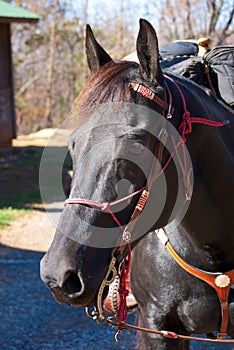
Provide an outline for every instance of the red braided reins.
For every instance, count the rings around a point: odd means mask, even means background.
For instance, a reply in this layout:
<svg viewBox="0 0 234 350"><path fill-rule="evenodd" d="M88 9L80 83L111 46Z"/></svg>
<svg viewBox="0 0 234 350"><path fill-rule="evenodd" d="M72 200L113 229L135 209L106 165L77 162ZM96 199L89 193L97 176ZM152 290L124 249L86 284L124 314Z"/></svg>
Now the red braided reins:
<svg viewBox="0 0 234 350"><path fill-rule="evenodd" d="M212 126L219 127L225 126L226 125L230 123L230 121L229 120L225 120L222 122L213 121L206 119L202 118L192 117L191 118L190 113L187 109L186 101L183 93L180 87L176 81L168 75L164 74L164 76L174 84L179 92L181 98L184 111L183 115L182 116L182 121L178 129L179 132L184 142L186 142L185 134L190 134L192 131L192 124L194 123Z"/></svg>
<svg viewBox="0 0 234 350"><path fill-rule="evenodd" d="M124 261L122 269L119 278L120 276L120 282L118 291L119 293L119 308L117 316L117 321L121 323L125 322L127 319L128 315L128 311L126 299L129 294L129 290L126 287L126 282L128 279L130 270L131 260L131 254L132 256L130 243L127 244L128 252L128 258L125 258Z"/></svg>

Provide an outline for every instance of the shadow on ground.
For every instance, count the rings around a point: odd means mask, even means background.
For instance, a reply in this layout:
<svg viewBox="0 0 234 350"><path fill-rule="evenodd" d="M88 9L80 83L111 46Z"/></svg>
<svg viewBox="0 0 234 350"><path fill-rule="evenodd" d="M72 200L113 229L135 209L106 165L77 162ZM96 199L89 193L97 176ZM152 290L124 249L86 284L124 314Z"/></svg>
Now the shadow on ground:
<svg viewBox="0 0 234 350"><path fill-rule="evenodd" d="M44 253L42 253L10 248L0 245L0 318L1 350L65 350L69 349L76 350L90 350L94 349L115 350L120 350L124 349L129 350L135 349L135 338L134 334L121 336L120 342L117 344L114 339L115 330L106 325L99 326L93 321L88 319L83 309L60 305L55 302L49 291L44 285L40 279L39 274L39 263ZM133 323L135 318L130 318Z"/></svg>
<svg viewBox="0 0 234 350"><path fill-rule="evenodd" d="M135 334L133 333L129 336L125 334L120 335L120 343L115 343L114 338L115 330L106 325L99 326L93 321L88 319L83 309L56 304L49 291L40 280L39 273L39 263L44 253L33 252L25 250L15 249L0 245L0 318L1 350L66 350L70 349L75 350L90 350L94 349L115 350L134 350L136 345ZM192 342L191 347L192 350L231 350L231 345L223 346L203 344ZM128 321L135 323L135 317L133 314Z"/></svg>

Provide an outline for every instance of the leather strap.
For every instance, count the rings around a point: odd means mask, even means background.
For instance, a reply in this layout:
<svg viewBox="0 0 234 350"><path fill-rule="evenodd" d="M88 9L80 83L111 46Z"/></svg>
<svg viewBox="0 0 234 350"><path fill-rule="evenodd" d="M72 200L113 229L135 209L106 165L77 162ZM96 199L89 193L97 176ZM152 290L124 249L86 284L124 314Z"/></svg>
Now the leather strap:
<svg viewBox="0 0 234 350"><path fill-rule="evenodd" d="M134 83L130 83L129 86L135 91L155 102L157 104L165 111L170 111L170 115L171 113L172 115L174 110L172 106L165 101L159 97L148 88L140 84Z"/></svg>
<svg viewBox="0 0 234 350"><path fill-rule="evenodd" d="M131 329L147 333L160 335L166 338L173 339L178 339L190 341L191 340L202 342L216 343L221 344L234 344L234 339L222 339L204 338L186 335L180 334L170 331L151 329L142 327L127 323L120 323L115 320L115 318L109 318L105 321L112 327L117 327L118 329L115 336L115 339L118 343L118 338L120 334L124 331L127 331L129 334L129 330Z"/></svg>
<svg viewBox="0 0 234 350"><path fill-rule="evenodd" d="M126 248L126 243L129 243L132 237L132 233L137 222L138 218L145 206L148 199L150 190L152 186L161 174L160 165L162 161L164 146L166 142L168 135L165 128L162 128L158 138L160 142L156 147L155 152L155 158L151 167L146 186L140 197L131 217L129 222L125 228L123 232L122 237L123 244L114 250L115 255L118 251L118 253L122 254ZM164 127L167 125L163 125Z"/></svg>
<svg viewBox="0 0 234 350"><path fill-rule="evenodd" d="M158 237L163 244L167 249L176 262L185 270L192 275L205 282L215 289L220 301L222 316L222 321L220 331L218 335L219 339L225 338L227 334L228 320L229 316L228 309L228 299L231 287L234 282L234 270L229 271L224 273L217 272L217 273L208 272L194 267L183 260L175 251L171 245L168 237L163 229L160 229L155 231Z"/></svg>

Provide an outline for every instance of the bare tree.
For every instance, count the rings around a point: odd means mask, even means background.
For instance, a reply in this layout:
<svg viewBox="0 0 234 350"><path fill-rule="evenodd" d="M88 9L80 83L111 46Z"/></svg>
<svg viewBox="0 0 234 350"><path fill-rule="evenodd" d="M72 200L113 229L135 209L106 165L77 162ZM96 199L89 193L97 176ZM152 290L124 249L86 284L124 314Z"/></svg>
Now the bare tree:
<svg viewBox="0 0 234 350"><path fill-rule="evenodd" d="M120 0L119 3L119 15L117 21L117 48L119 55L119 57L122 57L123 55L123 16L124 18L123 0Z"/></svg>
<svg viewBox="0 0 234 350"><path fill-rule="evenodd" d="M51 115L52 107L52 81L54 66L55 57L56 45L56 15L58 10L59 4L59 0L54 0L54 1L52 5L51 17L52 15L51 22L50 34L49 51L49 58L47 72L46 92L46 96L45 117L45 125L48 126L52 126L52 113Z"/></svg>
<svg viewBox="0 0 234 350"><path fill-rule="evenodd" d="M194 33L193 28L192 21L191 17L192 9L191 1L189 0L183 0L186 12L186 21L187 27L185 27L185 38L192 38L194 37Z"/></svg>
<svg viewBox="0 0 234 350"><path fill-rule="evenodd" d="M227 38L234 34L233 22L234 16L234 5L230 13L229 14L228 18L219 36L219 41L218 39L217 45L221 45ZM232 29L230 31L230 29L232 25Z"/></svg>
<svg viewBox="0 0 234 350"><path fill-rule="evenodd" d="M86 82L88 77L88 68L86 56L85 40L86 32L86 28L88 13L88 0L84 0L83 11L83 16L82 20L83 24L83 82Z"/></svg>
<svg viewBox="0 0 234 350"><path fill-rule="evenodd" d="M181 0L165 0L165 1L160 10L161 14L159 29L159 36L163 38L166 42L173 40L180 39L197 38L203 36L207 36L211 37L213 41L213 45L230 44L229 38L234 32L233 20L234 14L234 0Z"/></svg>

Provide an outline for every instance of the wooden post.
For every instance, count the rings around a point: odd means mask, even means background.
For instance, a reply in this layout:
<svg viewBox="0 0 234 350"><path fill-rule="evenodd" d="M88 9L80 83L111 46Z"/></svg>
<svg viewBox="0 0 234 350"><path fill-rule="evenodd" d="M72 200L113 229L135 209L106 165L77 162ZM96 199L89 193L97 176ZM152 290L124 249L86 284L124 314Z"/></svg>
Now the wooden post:
<svg viewBox="0 0 234 350"><path fill-rule="evenodd" d="M12 68L11 48L10 35L10 23L0 23L0 81L0 143L0 147L4 146L10 146L12 139L16 137L16 120L15 116L14 93L13 83Z"/></svg>

